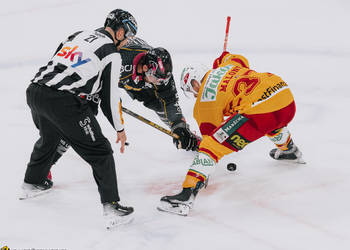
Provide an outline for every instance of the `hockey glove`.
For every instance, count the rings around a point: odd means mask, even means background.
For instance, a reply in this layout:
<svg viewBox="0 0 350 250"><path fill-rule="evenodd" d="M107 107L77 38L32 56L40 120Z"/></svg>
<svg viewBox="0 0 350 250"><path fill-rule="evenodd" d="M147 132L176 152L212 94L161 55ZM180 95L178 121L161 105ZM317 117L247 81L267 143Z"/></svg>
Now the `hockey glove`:
<svg viewBox="0 0 350 250"><path fill-rule="evenodd" d="M172 127L172 132L180 137L178 138L180 139L173 139L173 143L175 144L178 149L184 149L187 151L198 151L198 148L201 141L201 138L192 133L189 128L188 124L182 121L175 123Z"/></svg>
<svg viewBox="0 0 350 250"><path fill-rule="evenodd" d="M214 60L213 65L213 69L219 68L217 67L222 63L222 59L228 54L230 53L226 51L224 51L219 57Z"/></svg>

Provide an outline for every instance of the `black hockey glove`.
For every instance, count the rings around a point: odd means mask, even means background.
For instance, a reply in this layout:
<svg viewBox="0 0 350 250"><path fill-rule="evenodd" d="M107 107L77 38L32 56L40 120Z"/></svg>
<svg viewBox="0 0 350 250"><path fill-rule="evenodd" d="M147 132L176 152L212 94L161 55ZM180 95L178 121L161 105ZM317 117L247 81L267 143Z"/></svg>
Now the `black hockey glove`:
<svg viewBox="0 0 350 250"><path fill-rule="evenodd" d="M187 151L191 150L192 151L198 151L198 147L200 143L201 139L201 138L192 133L189 128L188 124L182 121L175 123L172 127L172 131L173 133L178 135L180 139L173 139L173 143L175 144L178 149L184 149Z"/></svg>

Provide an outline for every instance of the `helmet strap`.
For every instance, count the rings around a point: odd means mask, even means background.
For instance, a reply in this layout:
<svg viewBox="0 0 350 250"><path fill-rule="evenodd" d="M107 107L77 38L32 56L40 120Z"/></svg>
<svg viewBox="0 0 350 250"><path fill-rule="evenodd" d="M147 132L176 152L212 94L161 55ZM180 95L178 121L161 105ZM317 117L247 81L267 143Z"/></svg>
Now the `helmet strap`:
<svg viewBox="0 0 350 250"><path fill-rule="evenodd" d="M114 31L115 40L117 41L116 46L118 47L122 41L123 40L119 40L117 37L117 31L120 29L118 29Z"/></svg>
<svg viewBox="0 0 350 250"><path fill-rule="evenodd" d="M121 41L116 38L114 39L117 41L116 46L118 47L120 45ZM114 34L116 35L116 33ZM117 36L115 36L115 37L116 37Z"/></svg>

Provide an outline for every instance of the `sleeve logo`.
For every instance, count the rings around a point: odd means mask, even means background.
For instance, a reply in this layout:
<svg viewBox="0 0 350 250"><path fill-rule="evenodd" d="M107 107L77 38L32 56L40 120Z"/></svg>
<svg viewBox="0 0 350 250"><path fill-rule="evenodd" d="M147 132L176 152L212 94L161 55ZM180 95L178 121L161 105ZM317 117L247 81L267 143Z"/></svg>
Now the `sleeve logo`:
<svg viewBox="0 0 350 250"><path fill-rule="evenodd" d="M217 94L219 85L225 75L232 67L233 66L224 66L226 67L222 67L212 70L209 74L207 80L205 83L201 97L201 102L208 102L215 101L216 99Z"/></svg>

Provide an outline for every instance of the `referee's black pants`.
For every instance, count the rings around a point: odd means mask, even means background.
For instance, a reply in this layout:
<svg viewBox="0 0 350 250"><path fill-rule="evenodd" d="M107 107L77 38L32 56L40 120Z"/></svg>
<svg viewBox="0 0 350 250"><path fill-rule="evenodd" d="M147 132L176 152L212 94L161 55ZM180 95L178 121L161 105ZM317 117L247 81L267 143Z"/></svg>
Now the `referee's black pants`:
<svg viewBox="0 0 350 250"><path fill-rule="evenodd" d="M59 145L62 138L87 162L91 165L93 171L93 175L98 187L102 203L106 202L119 201L117 182L113 152L109 142L102 133L100 126L86 100L64 91L58 91L42 85L32 84L27 89L27 102L31 110L33 120L40 133L40 138L35 144L25 175L25 182L33 184L41 183L46 177L52 165L55 160L57 147Z"/></svg>

